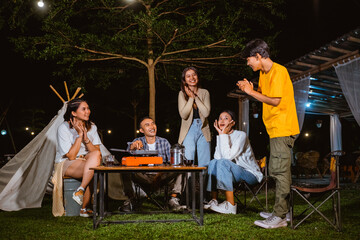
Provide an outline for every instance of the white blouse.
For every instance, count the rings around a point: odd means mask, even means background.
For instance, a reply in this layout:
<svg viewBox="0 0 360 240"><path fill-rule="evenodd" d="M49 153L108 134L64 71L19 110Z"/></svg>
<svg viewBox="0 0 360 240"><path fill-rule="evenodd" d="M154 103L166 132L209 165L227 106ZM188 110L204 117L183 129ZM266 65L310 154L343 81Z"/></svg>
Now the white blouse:
<svg viewBox="0 0 360 240"><path fill-rule="evenodd" d="M59 126L57 133L57 145L55 163L58 163L63 161L68 158L64 156L69 152L69 151L71 147L75 142L76 138L80 137L79 136L77 132L74 128L70 128L69 123L66 121ZM95 124L92 124L90 131L86 132L89 139L92 143L94 145L100 145L101 141L97 131L97 128ZM81 145L78 154L77 152L77 156L83 155L87 155L88 151L84 143L81 143Z"/></svg>
<svg viewBox="0 0 360 240"><path fill-rule="evenodd" d="M263 176L257 163L255 158L249 141L247 137L245 132L236 130L235 130L230 134L221 134L217 136L217 142L214 157L216 159L226 159L231 161L234 160L236 164L240 166L255 176L259 182L262 180Z"/></svg>

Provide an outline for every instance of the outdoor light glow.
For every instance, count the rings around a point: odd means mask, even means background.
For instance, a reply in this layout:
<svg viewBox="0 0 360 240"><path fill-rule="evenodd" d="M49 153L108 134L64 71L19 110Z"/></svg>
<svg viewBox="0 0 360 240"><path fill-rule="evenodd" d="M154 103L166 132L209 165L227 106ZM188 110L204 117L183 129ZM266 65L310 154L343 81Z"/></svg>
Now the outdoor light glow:
<svg viewBox="0 0 360 240"><path fill-rule="evenodd" d="M28 131L29 129L29 127L25 127L25 130Z"/></svg>
<svg viewBox="0 0 360 240"><path fill-rule="evenodd" d="M259 132L260 136L262 133L263 132Z"/></svg>
<svg viewBox="0 0 360 240"><path fill-rule="evenodd" d="M4 128L2 131L1 129L1 135L3 135L3 136L7 134L7 132Z"/></svg>
<svg viewBox="0 0 360 240"><path fill-rule="evenodd" d="M107 131L109 135L110 134L113 132L110 130Z"/></svg>
<svg viewBox="0 0 360 240"><path fill-rule="evenodd" d="M309 133L305 133L305 137L308 137L309 135Z"/></svg>
<svg viewBox="0 0 360 240"><path fill-rule="evenodd" d="M44 3L43 0L39 0L37 4L39 8L40 6L40 8L44 7Z"/></svg>
<svg viewBox="0 0 360 240"><path fill-rule="evenodd" d="M168 128L167 127L165 131L167 132L170 132L170 129Z"/></svg>
<svg viewBox="0 0 360 240"><path fill-rule="evenodd" d="M36 133L32 132L31 131L31 135L34 135Z"/></svg>
<svg viewBox="0 0 360 240"><path fill-rule="evenodd" d="M140 133L139 129L138 131L137 129L136 133Z"/></svg>
<svg viewBox="0 0 360 240"><path fill-rule="evenodd" d="M311 105L311 103L306 103L306 107L310 107Z"/></svg>

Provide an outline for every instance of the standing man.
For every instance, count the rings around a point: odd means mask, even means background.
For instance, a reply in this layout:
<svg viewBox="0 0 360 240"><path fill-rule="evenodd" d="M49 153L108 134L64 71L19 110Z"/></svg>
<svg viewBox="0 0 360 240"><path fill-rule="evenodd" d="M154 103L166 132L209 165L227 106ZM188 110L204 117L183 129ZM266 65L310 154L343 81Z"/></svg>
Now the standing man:
<svg viewBox="0 0 360 240"><path fill-rule="evenodd" d="M123 206L121 208L122 211L128 212L133 210L135 194L130 180L140 185L145 190L154 191L165 185L170 184L171 194L169 202L169 206L172 211L182 211L186 206L181 206L179 202L180 201L179 196L182 190L182 175L174 173L137 173L133 174L123 174L124 190L129 199L125 201ZM170 162L170 150L171 146L167 139L155 135L157 132L157 127L153 119L149 117L143 117L140 122L140 132L144 134L144 136L134 139L128 146L127 150L138 150L142 149L147 150L158 150L158 156L163 157L163 163Z"/></svg>
<svg viewBox="0 0 360 240"><path fill-rule="evenodd" d="M258 220L253 223L258 226L265 228L287 227L286 215L289 211L289 199L291 180L291 148L293 147L296 136L300 133L299 128L294 97L293 85L287 70L285 67L274 62L270 59L269 48L266 42L260 39L254 39L247 44L243 52L243 57L247 59L247 65L251 67L254 71L260 70L259 82L257 92L253 88L253 84L246 79L237 82L237 86L244 92L263 103L263 121L270 138L270 151L269 170L270 176L274 178L276 185L275 202L272 213L261 212L260 215L266 220Z"/></svg>

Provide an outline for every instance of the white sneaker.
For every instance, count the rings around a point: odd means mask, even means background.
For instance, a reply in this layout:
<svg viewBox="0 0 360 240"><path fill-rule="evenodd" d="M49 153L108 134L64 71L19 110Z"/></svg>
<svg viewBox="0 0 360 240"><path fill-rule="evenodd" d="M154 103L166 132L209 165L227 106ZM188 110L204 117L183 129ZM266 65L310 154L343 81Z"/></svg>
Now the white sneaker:
<svg viewBox="0 0 360 240"><path fill-rule="evenodd" d="M218 205L218 201L215 199L210 200L206 205L205 203L204 207L205 211L206 210L210 208L210 207L214 205Z"/></svg>
<svg viewBox="0 0 360 240"><path fill-rule="evenodd" d="M80 211L80 216L83 217L89 217L93 216L93 211L90 209L82 208Z"/></svg>
<svg viewBox="0 0 360 240"><path fill-rule="evenodd" d="M83 203L83 201L84 189L83 189L79 187L75 192L73 192L72 198L80 205L84 204Z"/></svg>
<svg viewBox="0 0 360 240"><path fill-rule="evenodd" d="M287 222L285 218L283 219L274 215L271 215L271 216L264 220L258 220L254 222L254 224L263 228L270 229L274 228L285 227L287 226Z"/></svg>
<svg viewBox="0 0 360 240"><path fill-rule="evenodd" d="M227 201L225 201L217 205L212 205L209 209L219 213L230 214L236 214L237 206L237 204L233 205Z"/></svg>
<svg viewBox="0 0 360 240"><path fill-rule="evenodd" d="M183 206L179 204L180 199L175 197L171 197L171 199L169 201L169 205L171 210L177 212L177 211L181 211L187 208L186 207L186 206L183 205Z"/></svg>
<svg viewBox="0 0 360 240"><path fill-rule="evenodd" d="M273 213L265 212L260 212L260 216L265 219L266 219L272 215L273 215ZM286 215L286 221L289 222L290 222L290 213L289 211Z"/></svg>

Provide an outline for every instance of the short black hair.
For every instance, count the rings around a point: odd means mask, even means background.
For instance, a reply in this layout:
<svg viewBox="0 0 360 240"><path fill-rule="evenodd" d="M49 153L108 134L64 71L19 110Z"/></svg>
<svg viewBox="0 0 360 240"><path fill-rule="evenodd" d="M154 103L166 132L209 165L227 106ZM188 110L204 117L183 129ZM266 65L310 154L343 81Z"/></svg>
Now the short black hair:
<svg viewBox="0 0 360 240"><path fill-rule="evenodd" d="M154 121L153 118L152 118L148 116L145 116L141 118L138 124L139 130L141 127L142 120L143 121L146 119L150 119Z"/></svg>
<svg viewBox="0 0 360 240"><path fill-rule="evenodd" d="M264 40L260 39L255 39L247 43L244 49L241 54L242 58L247 59L245 58L256 56L257 53L261 55L264 58L269 58L270 56L270 49L268 45Z"/></svg>

